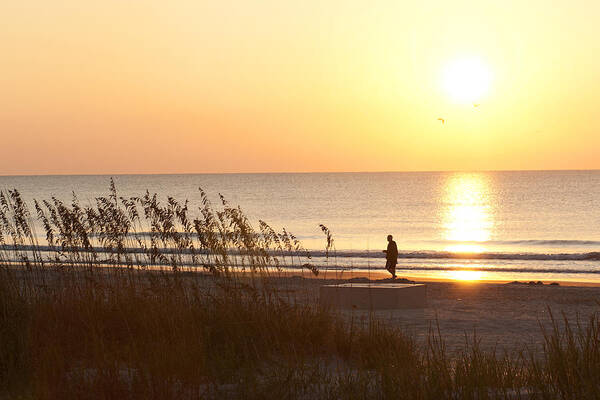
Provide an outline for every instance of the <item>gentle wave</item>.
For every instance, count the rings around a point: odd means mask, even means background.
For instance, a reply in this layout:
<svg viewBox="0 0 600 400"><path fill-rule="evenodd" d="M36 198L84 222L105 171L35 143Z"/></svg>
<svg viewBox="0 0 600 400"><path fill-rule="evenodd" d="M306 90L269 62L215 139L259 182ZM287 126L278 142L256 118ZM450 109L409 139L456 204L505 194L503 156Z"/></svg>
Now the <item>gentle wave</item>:
<svg viewBox="0 0 600 400"><path fill-rule="evenodd" d="M600 241L592 240L577 240L555 239L524 239L522 240L493 240L472 242L470 241L434 240L407 240L406 243L427 243L441 246L456 245L469 245L492 246L555 246L559 247L580 246L596 246L600 248ZM135 233L130 233L126 236L138 238L150 238L159 234L151 232L137 232ZM298 240L311 240L323 238L323 235L295 235ZM193 232L189 233L183 232L178 232L178 235L185 237L197 237L197 233ZM96 238L99 235L89 235ZM218 236L218 232L214 232L214 235ZM258 232L255 237L259 237Z"/></svg>
<svg viewBox="0 0 600 400"><path fill-rule="evenodd" d="M399 253L399 259L430 259L434 260L443 259L478 260L531 260L600 261L600 252L568 253L526 253L492 252L471 253L442 251L410 251ZM94 247L87 250L83 248L68 248L62 249L44 245L37 246L25 245L21 246L1 245L0 250L11 251L71 252L75 251L83 253L89 252L102 253L112 253L116 251L100 247ZM385 258L383 252L343 250L339 251L309 251L310 257L327 258ZM158 251L164 254L209 254L209 251L171 248L159 248ZM290 255L299 256L307 255L305 252L271 251L270 255L281 256L286 256ZM146 253L149 251L138 247L124 248L123 253L138 254ZM232 255L239 255L245 253L231 248L228 253Z"/></svg>
<svg viewBox="0 0 600 400"><path fill-rule="evenodd" d="M421 241L415 240L411 240L408 242L414 242L429 243L439 245L470 245L493 246L555 246L559 247L566 246L564 247L575 246L595 246L600 247L600 241L590 240L575 240L553 239L526 239L522 240L492 240L476 242L453 241L443 240L427 240Z"/></svg>
<svg viewBox="0 0 600 400"><path fill-rule="evenodd" d="M554 260L558 261L562 260L567 261L600 261L600 252L570 253L515 253L491 252L469 253L442 251L411 251L409 252L400 252L398 258L401 259L429 259L433 260L446 259L477 260ZM363 251L338 251L334 253L329 252L329 257L334 256L348 258L386 258L383 253ZM325 252L311 252L312 257L326 257Z"/></svg>
<svg viewBox="0 0 600 400"><path fill-rule="evenodd" d="M487 272L502 273L506 272L521 273L538 273L561 274L600 274L600 269L597 270L593 269L568 269L550 268L504 267L463 267L428 266L417 266L413 267L409 266L402 266L397 268L397 271L468 271Z"/></svg>
<svg viewBox="0 0 600 400"><path fill-rule="evenodd" d="M566 260L581 261L600 260L600 252L570 253L511 253L493 252L471 253L437 252L425 251L427 252L415 252L401 253L398 258L431 259L451 259L490 260Z"/></svg>
<svg viewBox="0 0 600 400"><path fill-rule="evenodd" d="M472 271L494 273L508 273L553 274L577 274L600 275L600 269L564 268L554 268L550 267L542 268L522 267L524 266L514 267L488 266L446 266L442 265L438 266L418 265L419 266L398 265L397 272L408 271L417 272L428 271L435 272ZM359 271L374 270L371 268L363 267L348 267L347 265L335 264L318 265L318 269L322 271ZM279 265L277 268L284 270L301 270L306 269L307 264L292 263L287 265ZM179 267L200 268L206 268L213 264L195 264L188 261L182 261L177 263ZM117 266L115 260L103 259L94 260L94 265ZM170 266L159 261L151 262L147 261L146 265L157 267L165 267L170 268ZM88 265L90 261L80 260L69 260L68 265ZM10 258L2 261L19 265L23 260ZM234 268L243 268L239 265L230 263L225 265ZM127 266L125 263L120 266Z"/></svg>

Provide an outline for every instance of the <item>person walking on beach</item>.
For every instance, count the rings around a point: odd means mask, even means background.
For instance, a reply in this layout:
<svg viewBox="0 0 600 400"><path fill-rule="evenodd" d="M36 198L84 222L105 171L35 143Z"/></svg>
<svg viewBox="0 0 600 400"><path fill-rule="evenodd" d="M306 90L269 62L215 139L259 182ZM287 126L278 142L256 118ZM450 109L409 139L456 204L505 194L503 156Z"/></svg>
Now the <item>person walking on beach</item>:
<svg viewBox="0 0 600 400"><path fill-rule="evenodd" d="M392 278L395 279L396 277L396 266L397 262L398 252L397 246L395 241L393 241L393 236L388 234L387 238L388 242L387 250L382 251L386 254L386 269L392 274Z"/></svg>

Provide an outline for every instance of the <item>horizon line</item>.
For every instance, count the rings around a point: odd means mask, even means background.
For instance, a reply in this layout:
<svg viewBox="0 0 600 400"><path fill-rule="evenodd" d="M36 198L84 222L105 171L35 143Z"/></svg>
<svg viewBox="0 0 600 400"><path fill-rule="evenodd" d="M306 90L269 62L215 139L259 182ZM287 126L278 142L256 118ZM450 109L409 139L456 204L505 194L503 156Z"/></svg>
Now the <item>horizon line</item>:
<svg viewBox="0 0 600 400"><path fill-rule="evenodd" d="M254 174L259 175L312 174L358 174L381 173L478 173L501 172L587 172L600 171L600 167L590 169L515 169L463 170L459 169L453 170L391 170L369 171L274 171L252 172L169 172L163 173L159 172L135 173L128 172L112 173L59 173L37 174L16 174L8 175L0 174L0 177L45 177L68 176L124 176L145 175L149 176L186 175L249 175Z"/></svg>

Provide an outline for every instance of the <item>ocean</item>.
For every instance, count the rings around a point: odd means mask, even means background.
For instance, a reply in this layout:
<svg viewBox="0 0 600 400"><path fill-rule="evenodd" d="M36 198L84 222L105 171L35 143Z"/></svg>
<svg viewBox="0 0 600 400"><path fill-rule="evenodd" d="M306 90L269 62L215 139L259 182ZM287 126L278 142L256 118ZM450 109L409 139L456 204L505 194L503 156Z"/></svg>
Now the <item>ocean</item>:
<svg viewBox="0 0 600 400"><path fill-rule="evenodd" d="M343 271L383 270L387 234L392 234L399 247L398 273L402 276L473 280L552 280L600 283L600 171L508 171L504 172L424 172L334 173L230 174L142 175L113 175L119 196L139 196L148 191L157 193L163 201L168 195L180 200L189 199L192 211L200 205L200 187L217 203L221 193L232 205L239 205L255 224L261 219L278 229L284 228L299 238L321 267ZM30 205L33 199L43 200L54 197L70 202L73 191L84 205L92 203L96 197L108 195L111 176L0 176L0 190L17 188ZM326 225L334 235L334 258L324 259L325 238L318 224Z"/></svg>

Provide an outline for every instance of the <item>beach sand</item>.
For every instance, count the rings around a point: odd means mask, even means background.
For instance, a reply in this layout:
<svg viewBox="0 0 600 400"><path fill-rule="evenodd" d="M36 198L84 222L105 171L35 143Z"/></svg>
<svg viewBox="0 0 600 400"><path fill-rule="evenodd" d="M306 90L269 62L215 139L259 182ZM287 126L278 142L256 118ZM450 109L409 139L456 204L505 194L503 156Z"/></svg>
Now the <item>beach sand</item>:
<svg viewBox="0 0 600 400"><path fill-rule="evenodd" d="M512 353L527 349L537 353L541 350L544 340L543 329L551 330L553 317L562 326L564 317L575 325L579 322L582 326L586 326L591 316L600 311L600 287L589 286L539 285L445 281L417 281L427 284L428 303L425 309L374 310L340 310L344 316L365 324L373 317L385 323L390 324L406 331L422 341L426 340L430 329L438 329L449 350L456 351L463 349L467 340L471 341L476 337L482 349ZM298 277L276 278L281 291L304 301L317 301L318 289L321 285L343 282L368 282L367 278L361 277L350 279L309 279ZM385 283L391 280L374 278L369 281Z"/></svg>
<svg viewBox="0 0 600 400"><path fill-rule="evenodd" d="M386 272L372 271L366 274L356 273L349 275L330 271L322 272L316 277L308 272L298 275L298 271L273 273L268 278L258 279L255 283L267 283L283 297L291 301L309 304L319 304L319 286L343 283L403 283L408 281L427 284L427 307L419 309L373 310L339 310L342 316L357 323L367 325L371 317L405 331L423 344L432 329L440 334L450 352L460 351L476 338L483 350L497 350L501 355L504 351L510 354L523 350L539 353L544 342L543 329L551 330L553 317L562 328L564 317L576 328L577 322L586 327L591 316L600 312L600 286L592 286L588 283L561 282L559 286L546 283L542 285L534 285L510 283L470 282L413 279L407 280L402 278L392 281ZM181 273L181 277L204 287L208 290L216 284L211 275L193 270ZM58 278L60 274L51 273L45 282L52 284L51 277ZM249 275L241 274L240 279L250 281ZM104 272L110 275L114 269L105 268ZM73 271L75 275L86 273ZM143 274L154 273L146 270ZM157 275L163 272L154 271Z"/></svg>

